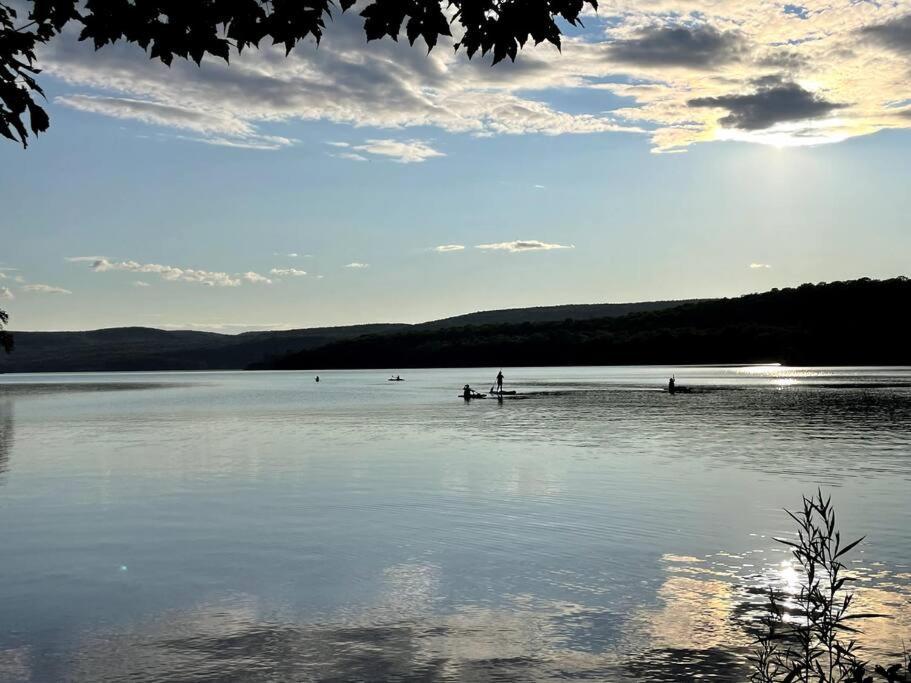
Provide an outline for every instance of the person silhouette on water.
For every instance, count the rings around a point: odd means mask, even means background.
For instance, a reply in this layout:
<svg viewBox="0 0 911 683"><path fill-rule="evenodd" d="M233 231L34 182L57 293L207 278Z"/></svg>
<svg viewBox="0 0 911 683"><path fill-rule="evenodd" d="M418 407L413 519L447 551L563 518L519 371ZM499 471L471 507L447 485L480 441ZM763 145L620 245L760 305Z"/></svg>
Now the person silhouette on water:
<svg viewBox="0 0 911 683"><path fill-rule="evenodd" d="M463 398L467 401L471 399L472 397L472 391L469 385L470 384L465 384L463 390Z"/></svg>
<svg viewBox="0 0 911 683"><path fill-rule="evenodd" d="M673 375L668 381L668 389L669 393L673 394L676 390L675 383L675 378Z"/></svg>
<svg viewBox="0 0 911 683"><path fill-rule="evenodd" d="M320 381L320 377L317 375L315 378L315 382L319 383Z"/></svg>
<svg viewBox="0 0 911 683"><path fill-rule="evenodd" d="M503 383L504 377L501 369L496 376L496 381L497 393L501 393L503 389Z"/></svg>

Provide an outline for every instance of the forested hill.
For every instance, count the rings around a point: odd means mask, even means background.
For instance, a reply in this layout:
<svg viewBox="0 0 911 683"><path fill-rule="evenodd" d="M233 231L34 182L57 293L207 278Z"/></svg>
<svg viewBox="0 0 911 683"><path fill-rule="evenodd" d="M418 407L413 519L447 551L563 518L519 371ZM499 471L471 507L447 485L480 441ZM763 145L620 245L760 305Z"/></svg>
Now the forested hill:
<svg viewBox="0 0 911 683"><path fill-rule="evenodd" d="M380 324L281 331L253 332L231 335L194 331L167 331L146 327L113 328L82 332L14 332L15 350L9 355L0 353L0 372L151 371L241 369L250 364L277 355L323 345L343 338L407 328L407 325Z"/></svg>
<svg viewBox="0 0 911 683"><path fill-rule="evenodd" d="M168 331L144 327L113 328L81 332L15 332L16 351L8 356L0 351L0 372L212 370L225 369L241 369L266 359L368 334L376 334L413 329L437 329L472 323L506 323L559 320L571 317L579 319L622 315L634 311L647 311L675 306L682 302L665 301L618 304L590 304L542 307L479 312L417 325L389 323L303 329L284 331L261 331L232 335L195 331Z"/></svg>
<svg viewBox="0 0 911 683"><path fill-rule="evenodd" d="M340 341L274 359L255 368L295 369L440 367L447 366L658 364L778 362L793 364L911 364L911 281L903 277L881 281L867 279L802 286L733 298L704 301L656 311L636 313L620 317L536 323L476 325L441 329L407 330Z"/></svg>
<svg viewBox="0 0 911 683"><path fill-rule="evenodd" d="M678 300L676 301L658 301L627 303L577 304L482 311L452 317L421 324L415 327L422 329L437 329L475 325L508 324L531 322L552 322L563 321L567 319L584 320L599 318L618 317L632 313L662 310L697 301L695 300Z"/></svg>

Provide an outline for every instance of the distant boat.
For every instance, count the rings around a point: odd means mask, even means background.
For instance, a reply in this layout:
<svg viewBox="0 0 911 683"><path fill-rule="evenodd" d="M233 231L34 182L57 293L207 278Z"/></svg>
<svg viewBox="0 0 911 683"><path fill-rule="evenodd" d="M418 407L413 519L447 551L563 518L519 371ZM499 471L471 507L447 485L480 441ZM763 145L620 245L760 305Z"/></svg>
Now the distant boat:
<svg viewBox="0 0 911 683"><path fill-rule="evenodd" d="M692 393L692 389L690 387L682 386L676 386L672 388L665 389L668 393L673 394L679 393L686 394Z"/></svg>
<svg viewBox="0 0 911 683"><path fill-rule="evenodd" d="M395 376L397 377L391 377L386 381L398 382L405 381L404 379L399 376Z"/></svg>

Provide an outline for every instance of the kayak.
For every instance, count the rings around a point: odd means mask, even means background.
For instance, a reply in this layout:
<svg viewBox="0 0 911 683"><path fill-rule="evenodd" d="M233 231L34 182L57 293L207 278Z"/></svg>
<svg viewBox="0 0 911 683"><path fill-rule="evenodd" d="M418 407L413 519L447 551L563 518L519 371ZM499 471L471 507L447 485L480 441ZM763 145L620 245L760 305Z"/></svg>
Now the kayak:
<svg viewBox="0 0 911 683"><path fill-rule="evenodd" d="M404 379L400 378L388 378L387 381L396 382L401 382L405 381Z"/></svg>
<svg viewBox="0 0 911 683"><path fill-rule="evenodd" d="M470 396L467 400L476 399L483 399L487 397L486 394L477 394L475 393ZM459 398L465 399L466 397L460 393Z"/></svg>

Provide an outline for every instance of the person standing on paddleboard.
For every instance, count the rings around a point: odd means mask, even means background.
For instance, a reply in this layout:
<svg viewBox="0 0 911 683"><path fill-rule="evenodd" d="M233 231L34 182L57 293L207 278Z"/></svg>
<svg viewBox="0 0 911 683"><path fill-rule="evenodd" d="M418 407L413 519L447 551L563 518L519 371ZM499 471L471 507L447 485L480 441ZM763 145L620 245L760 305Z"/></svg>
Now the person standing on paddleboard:
<svg viewBox="0 0 911 683"><path fill-rule="evenodd" d="M497 392L502 392L503 388L503 383L504 377L501 369L496 376L496 380Z"/></svg>

